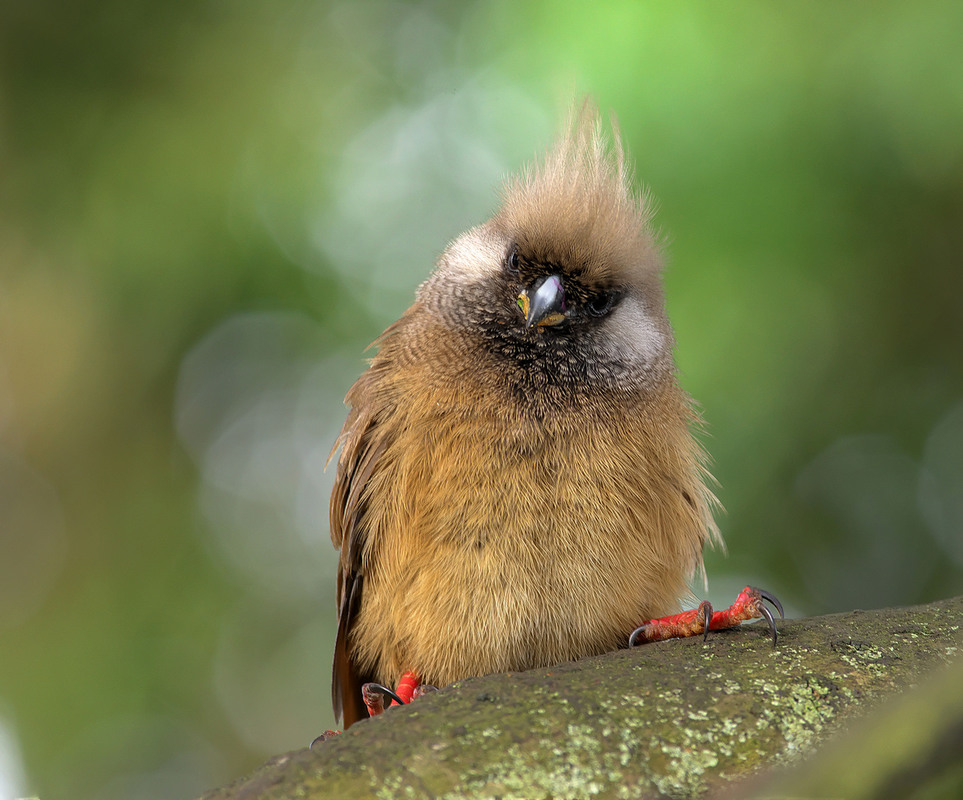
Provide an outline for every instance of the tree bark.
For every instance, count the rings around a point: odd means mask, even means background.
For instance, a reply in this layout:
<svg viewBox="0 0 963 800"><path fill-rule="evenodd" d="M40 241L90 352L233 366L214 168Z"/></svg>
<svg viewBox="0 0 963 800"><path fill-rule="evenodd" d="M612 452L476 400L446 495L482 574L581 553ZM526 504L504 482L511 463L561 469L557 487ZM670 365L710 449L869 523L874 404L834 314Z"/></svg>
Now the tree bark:
<svg viewBox="0 0 963 800"><path fill-rule="evenodd" d="M498 798L663 797L694 798L717 793L767 769L800 762L850 722L914 685L925 683L917 703L910 694L891 738L912 726L925 732L909 749L925 763L958 765L963 731L963 597L916 607L830 615L781 623L778 645L773 649L766 628L757 624L711 634L708 639L673 640L518 674L503 674L462 681L357 725L330 741L274 758L250 776L205 795L203 800L399 797ZM779 780L798 781L807 771L782 772L754 780L765 797L779 797ZM912 768L890 753L875 769L874 781L892 774L914 775ZM955 659L950 677L929 678ZM864 738L879 737L879 726L868 725ZM861 764L872 761L865 750L857 751ZM740 783L739 797L755 789ZM829 764L829 780L840 766Z"/></svg>

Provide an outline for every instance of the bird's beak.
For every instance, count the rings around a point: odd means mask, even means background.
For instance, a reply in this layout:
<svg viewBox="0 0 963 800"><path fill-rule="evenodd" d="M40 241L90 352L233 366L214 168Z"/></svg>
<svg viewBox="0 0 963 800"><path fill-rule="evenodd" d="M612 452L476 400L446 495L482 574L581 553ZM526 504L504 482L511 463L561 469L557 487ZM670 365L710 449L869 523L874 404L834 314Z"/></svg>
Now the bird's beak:
<svg viewBox="0 0 963 800"><path fill-rule="evenodd" d="M556 275L552 275L537 281L518 295L516 302L526 319L526 327L536 326L540 327L557 325L566 320L564 287L560 277Z"/></svg>

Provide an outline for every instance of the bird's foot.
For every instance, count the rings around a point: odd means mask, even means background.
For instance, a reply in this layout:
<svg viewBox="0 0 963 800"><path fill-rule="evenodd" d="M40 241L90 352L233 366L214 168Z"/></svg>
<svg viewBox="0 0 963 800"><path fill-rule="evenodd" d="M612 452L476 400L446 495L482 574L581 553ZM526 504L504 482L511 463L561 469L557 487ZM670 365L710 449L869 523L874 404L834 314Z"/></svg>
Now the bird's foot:
<svg viewBox="0 0 963 800"><path fill-rule="evenodd" d="M335 737L340 735L341 731L331 730L326 730L312 741L310 745L310 749L314 749L316 745L318 745Z"/></svg>
<svg viewBox="0 0 963 800"><path fill-rule="evenodd" d="M421 683L416 673L412 672L405 672L402 676L396 689L392 690L383 685L375 683L365 683L362 687L362 698L367 708L369 715L373 717L381 714L386 710L385 699L390 699L389 707L408 704L412 700L432 691L436 691L437 687ZM323 742L340 735L341 731L327 730L312 741L310 747L313 748Z"/></svg>
<svg viewBox="0 0 963 800"><path fill-rule="evenodd" d="M370 716L375 716L385 712L385 698L391 699L388 707L408 704L411 700L436 689L436 687L422 684L417 674L409 671L403 674L397 687L394 691L385 686L375 683L367 683L362 686L362 697Z"/></svg>
<svg viewBox="0 0 963 800"><path fill-rule="evenodd" d="M678 638L699 635L707 636L709 631L732 627L743 621L762 618L768 621L774 646L777 639L777 630L773 614L765 602L772 604L781 618L784 618L782 605L776 597L767 591L747 586L731 606L721 611L714 612L710 603L704 601L695 609L678 614L651 620L634 631L629 638L629 646L672 638Z"/></svg>

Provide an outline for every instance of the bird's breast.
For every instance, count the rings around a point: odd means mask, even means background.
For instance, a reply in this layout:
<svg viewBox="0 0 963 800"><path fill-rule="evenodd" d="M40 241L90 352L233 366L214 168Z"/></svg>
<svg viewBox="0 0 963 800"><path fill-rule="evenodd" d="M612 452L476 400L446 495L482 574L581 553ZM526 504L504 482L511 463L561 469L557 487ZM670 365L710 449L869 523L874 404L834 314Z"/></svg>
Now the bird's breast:
<svg viewBox="0 0 963 800"><path fill-rule="evenodd" d="M659 516L668 517L653 501L645 460L626 439L627 421L619 420L619 430L552 425L529 419L510 422L477 413L453 413L450 408L425 424L410 424L400 430L370 497L382 500L368 511L376 516L366 554L365 602L358 620L358 639L368 640L387 681L395 678L395 671L413 669L430 681L446 683L466 676L552 664L614 649L642 619L672 611L692 564L682 564L673 548L660 548Z"/></svg>

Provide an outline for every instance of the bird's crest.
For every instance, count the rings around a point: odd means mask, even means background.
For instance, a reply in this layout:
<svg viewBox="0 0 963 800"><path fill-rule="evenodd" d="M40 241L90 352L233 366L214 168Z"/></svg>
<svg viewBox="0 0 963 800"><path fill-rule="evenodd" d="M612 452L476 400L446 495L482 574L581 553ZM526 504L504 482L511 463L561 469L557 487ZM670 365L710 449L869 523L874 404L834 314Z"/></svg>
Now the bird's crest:
<svg viewBox="0 0 963 800"><path fill-rule="evenodd" d="M562 135L545 157L507 180L503 189L503 204L494 220L530 259L548 263L560 263L582 272L590 280L607 281L624 279L622 270L656 272L659 268L658 246L649 224L652 213L649 198L634 191L632 170L625 158L618 126L613 119L611 143L594 102L586 100L581 106L570 111Z"/></svg>

